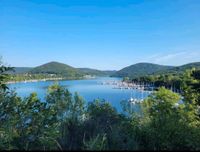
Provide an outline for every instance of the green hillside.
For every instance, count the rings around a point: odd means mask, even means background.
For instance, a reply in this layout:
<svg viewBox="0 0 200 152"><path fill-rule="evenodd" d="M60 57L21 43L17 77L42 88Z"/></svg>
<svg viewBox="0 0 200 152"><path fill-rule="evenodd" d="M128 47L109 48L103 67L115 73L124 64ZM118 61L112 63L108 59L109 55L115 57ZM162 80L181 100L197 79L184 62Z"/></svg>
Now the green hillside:
<svg viewBox="0 0 200 152"><path fill-rule="evenodd" d="M79 77L85 75L105 76L109 76L117 71L112 70L114 71L109 70L105 71L104 71L88 68L75 68L65 64L57 62L50 62L33 68L27 67L16 67L15 66L14 71L10 71L6 73L11 74L12 74L20 76L25 76L26 73L38 75L38 74L42 75L49 74L56 74L57 76L74 77Z"/></svg>
<svg viewBox="0 0 200 152"><path fill-rule="evenodd" d="M155 64L149 63L139 63L132 65L124 68L118 71L111 76L127 77L137 77L144 76L149 74L153 74L159 71L164 70L168 70L174 68L171 66L167 66Z"/></svg>
<svg viewBox="0 0 200 152"><path fill-rule="evenodd" d="M116 74L116 70L104 70L106 71L101 71L110 76L114 74L115 72Z"/></svg>
<svg viewBox="0 0 200 152"><path fill-rule="evenodd" d="M29 72L29 71L34 68L31 67L15 67L14 66L13 71L9 71L6 73L11 74L21 74Z"/></svg>
<svg viewBox="0 0 200 152"><path fill-rule="evenodd" d="M117 71L103 71L94 69L86 68L78 68L78 70L87 75L91 75L102 76L109 76L115 73Z"/></svg>
<svg viewBox="0 0 200 152"><path fill-rule="evenodd" d="M180 70L184 70L188 69L195 68L199 69L200 67L200 62L194 62L192 63L191 63L180 66L179 67Z"/></svg>
<svg viewBox="0 0 200 152"><path fill-rule="evenodd" d="M183 65L174 67L170 69L167 69L156 72L156 74L174 74L172 73L176 74L180 74L183 73L188 69L194 68L199 69L200 69L200 62L192 62L194 63L190 63Z"/></svg>
<svg viewBox="0 0 200 152"><path fill-rule="evenodd" d="M23 74L27 73L34 74L54 74L58 76L70 77L71 78L76 77L80 77L84 75L108 76L125 77L130 77L134 78L149 75L159 74L176 73L183 73L187 69L195 68L200 69L200 62L196 62L187 64L180 66L167 66L149 63L138 63L124 68L118 71L103 71L94 69L86 68L75 68L65 64L57 62L50 62L34 68L26 67L15 67L14 70L16 71L10 71L7 73L12 74Z"/></svg>
<svg viewBox="0 0 200 152"><path fill-rule="evenodd" d="M68 65L62 63L56 62L51 62L44 64L40 66L36 67L29 71L31 72L28 73L35 74L54 74L66 77L79 77L83 75L80 71Z"/></svg>

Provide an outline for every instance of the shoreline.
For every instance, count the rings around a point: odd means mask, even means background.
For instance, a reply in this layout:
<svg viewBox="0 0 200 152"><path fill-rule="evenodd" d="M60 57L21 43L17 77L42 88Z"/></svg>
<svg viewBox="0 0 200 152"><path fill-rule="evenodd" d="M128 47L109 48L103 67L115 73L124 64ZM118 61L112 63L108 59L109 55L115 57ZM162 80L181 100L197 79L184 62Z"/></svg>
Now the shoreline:
<svg viewBox="0 0 200 152"><path fill-rule="evenodd" d="M66 78L46 78L42 79L33 79L29 80L15 81L9 81L4 84L9 84L22 83L35 82L45 81L58 80L63 80Z"/></svg>
<svg viewBox="0 0 200 152"><path fill-rule="evenodd" d="M8 81L4 83L6 84L11 84L22 83L37 82L47 81L62 80L80 80L89 79L93 79L97 77L95 76L91 77L87 77L73 78L74 79L70 78L65 78L61 77L55 78L50 78L36 79L27 80L17 81Z"/></svg>

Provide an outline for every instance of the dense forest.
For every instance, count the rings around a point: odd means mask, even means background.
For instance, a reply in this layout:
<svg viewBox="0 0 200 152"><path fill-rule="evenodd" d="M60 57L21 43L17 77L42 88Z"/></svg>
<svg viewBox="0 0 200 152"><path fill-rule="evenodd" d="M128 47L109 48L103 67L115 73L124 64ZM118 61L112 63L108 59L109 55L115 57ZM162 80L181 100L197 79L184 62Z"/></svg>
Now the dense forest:
<svg viewBox="0 0 200 152"><path fill-rule="evenodd" d="M14 67L13 70L8 71L5 73L10 74L8 81L22 81L33 80L50 79L54 79L58 78L67 80L76 79L84 79L89 77L87 76L103 76L124 77L128 77L132 79L137 79L141 77L145 77L145 79L151 79L151 77L159 77L159 75L166 75L166 73L174 76L177 77L184 74L185 71L192 68L200 69L200 63L198 62L190 63L180 66L174 67L176 66L167 66L149 63L138 63L124 68L118 71L112 70L114 71L110 70L105 71L88 68L77 68L70 66L69 65L57 62L53 61L55 62L50 62L39 66L30 68L31 67ZM148 78L146 77L150 75L150 77Z"/></svg>
<svg viewBox="0 0 200 152"><path fill-rule="evenodd" d="M110 70L104 71L88 68L79 68L77 69L87 75L103 76L109 76L115 73L117 71L112 70L114 71Z"/></svg>
<svg viewBox="0 0 200 152"><path fill-rule="evenodd" d="M5 73L10 74L8 81L20 81L35 80L59 78L70 80L73 79L82 79L87 78L88 75L93 76L109 76L117 71L106 70L108 71L103 71L94 69L86 68L75 68L66 64L61 63L57 62L53 61L55 62L49 62L45 64L35 67L13 67L13 70L8 71Z"/></svg>
<svg viewBox="0 0 200 152"><path fill-rule="evenodd" d="M180 77L182 94L175 93L165 88L160 85L159 89L153 93L139 105L141 108L141 113L136 112L131 108L131 104L127 101L122 101L123 112L120 113L106 101L95 100L86 104L83 98L76 93L73 96L67 89L56 84L49 86L45 101L42 101L38 98L36 93L32 93L29 97L21 98L13 91L8 88L5 83L10 76L5 72L12 69L1 64L0 67L0 150L89 150L200 150L200 75L200 71L193 69L186 72ZM183 103L178 103L182 99Z"/></svg>
<svg viewBox="0 0 200 152"><path fill-rule="evenodd" d="M134 78L143 77L149 75L153 75L164 74L168 73L177 75L178 74L182 74L188 69L194 68L199 69L200 69L200 62L193 62L195 63L190 63L180 66L169 66L156 64L148 63L139 63L132 65L129 66L122 69L118 71L113 74L112 75L112 76L123 77L127 77Z"/></svg>

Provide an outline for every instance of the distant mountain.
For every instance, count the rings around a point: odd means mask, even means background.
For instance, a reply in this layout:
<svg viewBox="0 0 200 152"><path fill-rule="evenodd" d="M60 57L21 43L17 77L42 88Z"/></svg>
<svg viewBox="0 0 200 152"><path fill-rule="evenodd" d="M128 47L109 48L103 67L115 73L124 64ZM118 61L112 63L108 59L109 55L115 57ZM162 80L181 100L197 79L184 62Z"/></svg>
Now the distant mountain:
<svg viewBox="0 0 200 152"><path fill-rule="evenodd" d="M117 72L116 70L104 70L106 71L101 71L110 76Z"/></svg>
<svg viewBox="0 0 200 152"><path fill-rule="evenodd" d="M194 62L192 63L187 64L177 67L176 66L176 71L185 71L186 69L197 68L195 69L200 69L200 62Z"/></svg>
<svg viewBox="0 0 200 152"><path fill-rule="evenodd" d="M102 76L109 76L115 73L117 71L109 71L109 70L107 71L103 71L94 69L86 68L77 68L78 70L87 75L91 75Z"/></svg>
<svg viewBox="0 0 200 152"><path fill-rule="evenodd" d="M30 67L14 67L13 71L9 71L6 73L11 74L18 74L27 73L32 69L34 68Z"/></svg>
<svg viewBox="0 0 200 152"><path fill-rule="evenodd" d="M158 74L165 73L182 73L186 71L188 69L194 68L199 69L200 69L200 62L192 62L194 63L189 63L181 66L177 66L173 68L166 70L162 70L158 72Z"/></svg>
<svg viewBox="0 0 200 152"><path fill-rule="evenodd" d="M56 74L68 76L79 76L88 75L105 76L109 76L117 71L112 70L114 71L109 70L105 71L104 71L88 68L75 68L66 64L61 63L53 61L33 68L27 67L15 67L14 70L16 71L10 71L6 73L11 74L23 74L27 73L36 74Z"/></svg>
<svg viewBox="0 0 200 152"><path fill-rule="evenodd" d="M168 70L173 68L173 66L167 66L155 64L149 63L139 63L132 65L124 68L118 71L111 76L127 77L137 77L144 76L149 74L153 74L159 71L164 70Z"/></svg>
<svg viewBox="0 0 200 152"><path fill-rule="evenodd" d="M31 72L28 73L37 74L55 74L64 76L69 77L76 77L84 75L81 72L75 68L65 64L57 62L51 62L44 64L40 66L36 67L29 71Z"/></svg>
<svg viewBox="0 0 200 152"><path fill-rule="evenodd" d="M187 64L180 66L168 66L155 64L149 63L138 63L124 68L118 71L103 71L94 69L86 68L75 68L66 64L61 63L57 62L50 62L34 68L28 67L16 67L14 68L15 72L11 71L10 71L6 73L13 74L21 74L25 73L40 74L55 74L64 76L69 77L79 77L85 75L107 76L126 77L138 77L148 75L158 74L175 73L181 73L185 71L187 69L196 68L200 69L200 62L196 62Z"/></svg>
<svg viewBox="0 0 200 152"><path fill-rule="evenodd" d="M158 74L175 73L180 73L185 72L186 68L187 69L195 68L200 69L200 62L193 62L195 63L191 63L180 66L167 66L155 64L149 63L138 63L124 68L118 71L111 76L126 77L138 77L148 75Z"/></svg>

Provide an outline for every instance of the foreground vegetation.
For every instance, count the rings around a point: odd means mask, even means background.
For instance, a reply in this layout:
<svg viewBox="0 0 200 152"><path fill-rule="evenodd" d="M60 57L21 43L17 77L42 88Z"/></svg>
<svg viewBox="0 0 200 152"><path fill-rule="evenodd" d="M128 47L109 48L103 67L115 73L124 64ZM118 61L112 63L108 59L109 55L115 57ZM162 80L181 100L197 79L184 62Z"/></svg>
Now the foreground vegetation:
<svg viewBox="0 0 200 152"><path fill-rule="evenodd" d="M23 99L18 97L16 93L6 87L5 82L8 76L5 72L10 69L1 65L0 72L0 150L88 150L200 150L200 112L199 108L200 104L200 78L199 71L192 71L188 72L183 80L183 91L184 101L182 104L178 104L181 98L178 94L172 92L162 87L146 99L141 105L142 113L136 113L131 109L131 105L127 102L123 102L122 105L124 110L123 113L118 113L116 109L107 102L96 100L90 103L86 103L83 98L76 93L73 95L66 89L56 84L49 87L47 93L46 100L42 101L38 98L36 93L32 93L30 96Z"/></svg>

